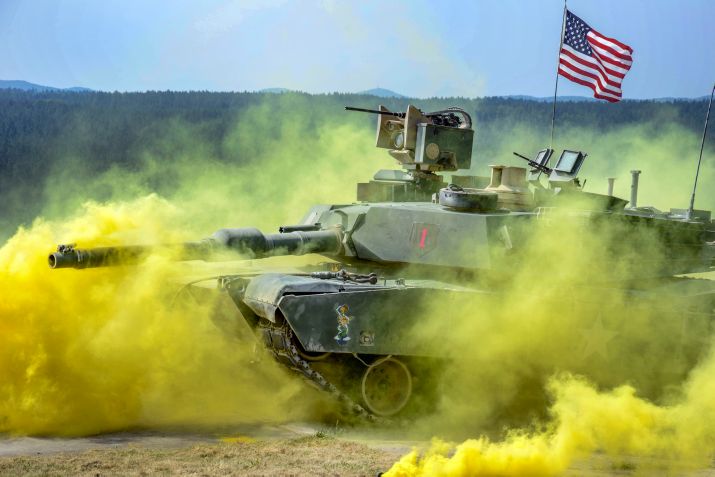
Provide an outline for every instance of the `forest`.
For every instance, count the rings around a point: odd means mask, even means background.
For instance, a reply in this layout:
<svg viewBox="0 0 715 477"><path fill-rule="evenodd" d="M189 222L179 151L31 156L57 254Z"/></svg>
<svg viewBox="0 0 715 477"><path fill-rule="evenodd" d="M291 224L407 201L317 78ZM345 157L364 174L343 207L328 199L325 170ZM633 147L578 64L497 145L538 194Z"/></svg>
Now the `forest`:
<svg viewBox="0 0 715 477"><path fill-rule="evenodd" d="M331 128L351 128L372 145L375 118L369 114L343 111L346 105L374 108L381 103L393 110L403 110L410 102L426 112L456 105L468 111L475 120L474 167L511 159L509 151L524 147L529 154L548 144L552 106L550 102L495 97L463 98L395 99L353 94L243 93L152 91L143 93L95 92L29 92L17 90L1 90L0 98L0 235L7 238L19 224L27 224L40 214L57 210L47 205L59 197L64 180L72 176L71 187L76 187L78 177L87 184L110 171L129 174L147 170L147 160L151 157L152 172L141 176L147 188L163 194L172 188L171 164L190 149L192 160L199 167L202 160L239 164L255 161L267 145L265 138L273 142L287 136L293 141L309 143ZM616 104L590 101L558 102L556 121L556 144L565 147L600 147L601 138L618 136L623 131L636 131L651 138L666 137L674 131L689 138L686 143L691 156L696 154L707 104L705 100L651 101L626 101ZM100 189L87 187L87 199L105 200ZM569 143L585 136L584 145ZM707 151L713 151L713 142L710 138ZM297 157L295 161L309 161L308 157ZM374 170L386 165L375 162Z"/></svg>

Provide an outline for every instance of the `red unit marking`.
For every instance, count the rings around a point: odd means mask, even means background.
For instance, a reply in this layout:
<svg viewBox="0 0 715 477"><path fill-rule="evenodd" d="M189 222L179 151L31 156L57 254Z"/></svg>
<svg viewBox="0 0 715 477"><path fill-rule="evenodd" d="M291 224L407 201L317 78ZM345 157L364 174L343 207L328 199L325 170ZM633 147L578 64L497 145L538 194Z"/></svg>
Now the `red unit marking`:
<svg viewBox="0 0 715 477"><path fill-rule="evenodd" d="M423 249L425 248L425 243L428 231L428 229L427 228L423 228L419 245L420 248Z"/></svg>

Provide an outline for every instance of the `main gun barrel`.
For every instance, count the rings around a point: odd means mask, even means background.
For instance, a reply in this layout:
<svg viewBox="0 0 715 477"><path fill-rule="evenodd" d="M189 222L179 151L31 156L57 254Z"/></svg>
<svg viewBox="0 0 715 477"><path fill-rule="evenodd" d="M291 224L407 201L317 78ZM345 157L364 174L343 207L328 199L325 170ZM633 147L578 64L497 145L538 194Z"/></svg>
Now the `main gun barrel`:
<svg viewBox="0 0 715 477"><path fill-rule="evenodd" d="M160 250L174 250L179 260L209 259L216 252L233 251L249 258L259 258L277 255L300 255L308 253L323 253L329 255L338 254L342 248L342 232L338 228L310 231L296 231L274 234L265 234L254 228L234 228L219 230L211 236L198 242L191 242L175 245L143 246L125 246L78 249L71 245L59 245L56 252L50 254L48 260L50 268L75 268L80 269L133 264L138 262L149 253Z"/></svg>

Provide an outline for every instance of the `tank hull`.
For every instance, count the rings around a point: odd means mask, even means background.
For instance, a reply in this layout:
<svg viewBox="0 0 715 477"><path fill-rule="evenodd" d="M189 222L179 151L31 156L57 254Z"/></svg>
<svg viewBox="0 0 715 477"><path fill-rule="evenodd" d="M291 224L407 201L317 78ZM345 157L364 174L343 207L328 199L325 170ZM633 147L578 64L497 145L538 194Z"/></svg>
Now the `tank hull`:
<svg viewBox="0 0 715 477"><path fill-rule="evenodd" d="M383 419L396 413L375 412L364 397L363 383L370 370L385 359L394 360L406 368L411 380L410 397L419 392L421 405L438 402L430 395L437 387L438 376L454 362L461 359L448 340L456 335L442 332L465 323L455 307L440 308L434 304L469 303L464 309L470 319L483 321L487 330L500 318L497 312L504 300L513 299L513 294L497 287L477 289L447 282L424 280L382 280L375 284L359 284L336 280L321 280L302 275L271 273L252 277L223 277L220 282L232 300L234 318L242 316L266 347L285 366L334 396L355 414L370 419ZM570 372L587 374L589 363L598 362L604 368L618 368L621 356L610 352L611 348L637 356L649 348L670 349L673 365L660 368L661 382L679 382L702 356L715 325L715 281L682 277L641 282L639 288L617 289L617 295L629 299L630 320L623 321L620 306L607 298L614 288L612 283L577 287L564 296L560 312L590 317L582 320L583 329L565 331L580 338L575 344L580 350ZM640 333L644 326L662 331L658 342L646 342ZM525 301L538 302L539 298L532 289L523 293ZM656 396L659 389L644 389L645 394ZM481 336L474 335L474 345L479 346ZM415 409L405 404L400 413ZM529 316L524 315L523 324L528 327ZM554 330L555 336L565 330Z"/></svg>

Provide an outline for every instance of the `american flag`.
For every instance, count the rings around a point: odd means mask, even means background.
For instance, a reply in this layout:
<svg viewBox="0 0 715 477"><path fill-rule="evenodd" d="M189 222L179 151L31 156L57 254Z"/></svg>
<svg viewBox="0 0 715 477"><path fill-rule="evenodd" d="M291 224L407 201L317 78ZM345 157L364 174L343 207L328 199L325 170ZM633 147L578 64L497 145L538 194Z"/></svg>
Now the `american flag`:
<svg viewBox="0 0 715 477"><path fill-rule="evenodd" d="M577 16L567 10L562 46L560 51L558 73L572 81L592 89L594 93L594 97L612 102L618 102L622 97L621 84L632 63L632 48L612 38L604 36L592 28Z"/></svg>

